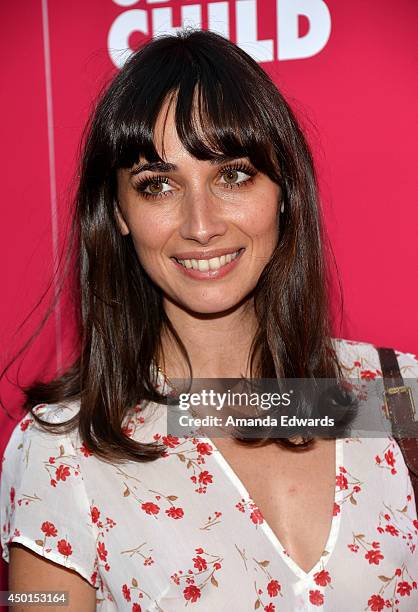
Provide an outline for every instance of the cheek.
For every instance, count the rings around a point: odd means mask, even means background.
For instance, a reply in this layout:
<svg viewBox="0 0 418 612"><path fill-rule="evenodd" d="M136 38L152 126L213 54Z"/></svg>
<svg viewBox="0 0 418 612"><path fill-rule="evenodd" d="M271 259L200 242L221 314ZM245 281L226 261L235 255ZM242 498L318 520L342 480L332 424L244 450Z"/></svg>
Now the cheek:
<svg viewBox="0 0 418 612"><path fill-rule="evenodd" d="M131 234L137 255L141 263L147 269L157 260L172 232L172 224L165 221L155 214L144 214L136 218L130 225Z"/></svg>
<svg viewBox="0 0 418 612"><path fill-rule="evenodd" d="M249 206L243 213L240 220L240 225L244 232L255 240L266 241L270 244L278 236L278 211L279 207L276 198L268 194L268 197L260 196L256 205Z"/></svg>
<svg viewBox="0 0 418 612"><path fill-rule="evenodd" d="M278 220L276 211L272 209L272 207L265 206L260 206L257 212L257 215L254 215L251 226L253 228L253 232L257 234L264 234L277 231L278 225Z"/></svg>

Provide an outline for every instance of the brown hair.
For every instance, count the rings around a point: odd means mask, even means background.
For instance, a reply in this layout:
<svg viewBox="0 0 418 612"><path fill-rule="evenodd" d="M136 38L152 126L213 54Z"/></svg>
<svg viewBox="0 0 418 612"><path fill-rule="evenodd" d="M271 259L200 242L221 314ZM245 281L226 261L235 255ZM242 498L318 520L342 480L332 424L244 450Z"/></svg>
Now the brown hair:
<svg viewBox="0 0 418 612"><path fill-rule="evenodd" d="M80 412L66 423L49 425L32 412L33 419L55 434L78 427L81 438L91 451L107 461L148 461L160 457L166 446L140 443L124 435L122 425L129 409L143 400L161 402L165 399L156 389L151 364L160 351L160 337L163 329L168 330L178 344L192 372L190 361L183 343L163 310L161 290L150 279L140 264L130 235L121 236L114 214L118 168L130 168L142 154L148 161L161 161L153 143L153 130L162 105L169 95L175 93L175 121L180 140L188 152L200 160L213 159L220 153L233 157L249 157L253 165L281 186L285 212L281 216L279 242L254 291L254 300L259 327L251 349L251 376L257 378L334 378L342 375L332 343L328 298L328 273L325 264L325 235L319 209L317 184L310 150L291 109L264 70L239 47L217 34L199 30L183 31L173 36L159 36L134 53L101 96L86 131L65 270L74 272L71 291L76 305L79 354L69 369L50 382L35 382L24 389L26 396L24 407L30 412L38 403L60 403L70 400L80 400ZM197 90L201 131L190 106ZM292 446L291 440L275 439L280 444ZM312 440L307 438L302 446L309 446Z"/></svg>

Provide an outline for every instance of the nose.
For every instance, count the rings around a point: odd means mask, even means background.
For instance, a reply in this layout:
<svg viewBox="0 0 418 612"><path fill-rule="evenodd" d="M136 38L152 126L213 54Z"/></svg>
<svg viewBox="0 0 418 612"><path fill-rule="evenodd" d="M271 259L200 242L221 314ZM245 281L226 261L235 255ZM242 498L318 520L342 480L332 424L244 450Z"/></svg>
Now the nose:
<svg viewBox="0 0 418 612"><path fill-rule="evenodd" d="M217 236L223 236L227 230L227 224L226 220L222 215L221 204L217 198L212 194L204 189L195 188L187 193L184 198L182 204L182 218L179 230L181 237L187 240L193 240L202 244L206 244Z"/></svg>

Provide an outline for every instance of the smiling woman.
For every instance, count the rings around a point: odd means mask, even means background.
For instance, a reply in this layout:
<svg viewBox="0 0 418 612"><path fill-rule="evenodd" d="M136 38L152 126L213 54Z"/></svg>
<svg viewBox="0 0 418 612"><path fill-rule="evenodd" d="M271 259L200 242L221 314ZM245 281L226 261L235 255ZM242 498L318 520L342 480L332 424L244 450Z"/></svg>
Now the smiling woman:
<svg viewBox="0 0 418 612"><path fill-rule="evenodd" d="M156 147L160 156L168 160L168 164L139 164L134 171L123 169L118 170L118 203L117 214L123 235L131 234L140 263L148 275L163 292L163 309L174 324L185 308L195 313L213 314L222 313L244 301L256 286L262 272L272 255L278 241L278 206L281 194L279 185L254 167L248 158L222 162L217 158L207 161L198 160L186 150L177 134L174 103L162 106L155 128ZM227 376L225 370L219 370L214 376ZM165 175L161 174L161 166L165 167ZM220 365L214 362L212 367L217 369ZM206 364L205 375L210 373Z"/></svg>
<svg viewBox="0 0 418 612"><path fill-rule="evenodd" d="M75 262L72 292L77 311L79 354L70 368L54 380L25 388L27 416L16 427L5 451L1 486L0 521L3 558L10 563L10 586L15 590L69 590L71 610L181 611L188 606L204 612L219 610L346 610L418 609L417 519L411 482L399 447L393 437L345 438L330 436L271 437L263 426L254 440L243 437L237 428L229 437L175 436L167 426L174 378L261 379L307 378L344 380L345 376L373 379L382 376L375 346L332 337L329 309L327 251L311 154L291 109L265 72L244 51L217 34L193 30L155 39L133 55L100 98L89 125L82 158L66 270ZM350 424L356 405L349 393L339 392L320 408L336 408L341 423ZM402 371L418 378L418 363L413 355L396 353ZM311 407L302 403L297 416L312 417Z"/></svg>

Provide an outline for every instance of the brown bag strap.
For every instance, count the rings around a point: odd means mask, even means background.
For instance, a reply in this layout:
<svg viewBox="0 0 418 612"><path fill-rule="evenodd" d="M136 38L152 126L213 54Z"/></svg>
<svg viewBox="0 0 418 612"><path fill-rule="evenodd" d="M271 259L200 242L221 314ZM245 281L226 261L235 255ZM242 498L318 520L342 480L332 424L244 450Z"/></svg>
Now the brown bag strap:
<svg viewBox="0 0 418 612"><path fill-rule="evenodd" d="M411 422L415 420L415 408L411 389L405 385L400 371L398 362L395 351L390 348L376 347L379 355L384 382L385 390L385 409L387 417L391 420L394 428L402 428L402 425L411 425ZM415 495L415 500L418 513L418 439L415 437L398 437L394 434L396 440L401 449L406 464L408 468Z"/></svg>

